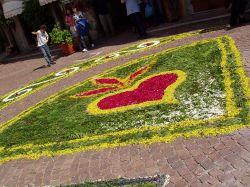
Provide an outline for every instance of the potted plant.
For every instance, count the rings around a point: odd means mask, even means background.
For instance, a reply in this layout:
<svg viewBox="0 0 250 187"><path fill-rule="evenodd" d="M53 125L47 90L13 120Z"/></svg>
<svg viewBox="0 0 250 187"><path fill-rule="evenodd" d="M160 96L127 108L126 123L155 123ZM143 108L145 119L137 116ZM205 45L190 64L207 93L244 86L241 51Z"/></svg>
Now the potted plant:
<svg viewBox="0 0 250 187"><path fill-rule="evenodd" d="M73 46L73 41L71 33L67 30L65 29L61 29L59 25L60 24L56 24L53 29L51 33L50 32L51 42L54 44L59 45L59 46L63 51L64 54L67 55L73 54L75 52Z"/></svg>

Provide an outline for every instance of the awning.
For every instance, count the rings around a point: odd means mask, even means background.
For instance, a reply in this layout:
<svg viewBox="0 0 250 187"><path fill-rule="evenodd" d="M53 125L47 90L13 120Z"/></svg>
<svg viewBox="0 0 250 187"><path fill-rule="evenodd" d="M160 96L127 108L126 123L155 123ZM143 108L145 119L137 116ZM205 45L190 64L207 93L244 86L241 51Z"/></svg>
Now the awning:
<svg viewBox="0 0 250 187"><path fill-rule="evenodd" d="M22 13L23 9L23 0L4 0L2 4L3 11L5 18L10 18L18 15Z"/></svg>
<svg viewBox="0 0 250 187"><path fill-rule="evenodd" d="M39 0L39 2L41 6L51 3L55 1L58 1L56 0Z"/></svg>

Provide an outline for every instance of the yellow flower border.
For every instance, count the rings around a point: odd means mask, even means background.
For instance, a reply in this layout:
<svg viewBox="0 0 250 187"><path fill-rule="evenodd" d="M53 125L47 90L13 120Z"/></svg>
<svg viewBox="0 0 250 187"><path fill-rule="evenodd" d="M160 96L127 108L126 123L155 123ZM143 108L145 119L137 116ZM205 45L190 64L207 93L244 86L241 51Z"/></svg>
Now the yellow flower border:
<svg viewBox="0 0 250 187"><path fill-rule="evenodd" d="M42 156L53 156L91 150L98 150L120 146L124 146L132 144L149 144L157 142L170 142L174 140L179 137L198 137L219 135L221 134L230 133L234 131L245 127L250 126L250 121L248 125L238 124L228 126L224 127L209 127L205 126L201 129L196 129L191 132L174 133L169 136L165 137L161 137L157 135L145 140L130 140L122 143L118 142L106 143L101 143L96 145L92 145L88 147L84 147L68 148L63 150L59 150L54 152L49 150L45 150L38 153L32 152L32 148L45 148L45 149L57 144L59 144L55 142L42 145L38 145L28 144L7 149L0 147L0 153L5 151L26 150L28 151L27 154L8 156L10 157L0 158L0 162L4 162L21 158L37 159ZM230 98L233 99L233 90L231 87L232 80L224 79L225 88L230 86L230 88L226 90L227 97L226 108L228 112L228 115L217 117L219 118L211 119L206 121L202 120L194 120L188 119L182 122L180 122L167 126L169 127L159 126L146 126L139 129L135 128L127 130L119 131L112 133L102 134L104 135L88 136L83 138L62 142L59 143L65 143L72 144L85 141L97 140L109 137L116 136L121 136L133 133L138 133L147 130L154 132L158 131L165 128L169 129L170 131L175 129L177 127L190 127L203 124L210 123L214 123L219 120L221 120L232 117L238 114L239 110L235 105L234 101L230 100ZM234 43L233 39L229 36L221 37L200 42L197 42L187 46L178 47L178 49L193 46L202 43L206 43L212 41L217 41L220 49L222 53L222 60L221 64L223 71L224 76L230 76L230 70L226 67L227 63L227 57L223 56L227 54L222 39L225 38L229 41L230 47L235 58L236 63L238 67L236 72L239 76L241 80L241 84L244 89L244 93L248 99L248 105L250 108L250 89L248 83L248 78L245 73L241 59L240 54ZM42 105L46 101L51 101L58 97L61 93L52 96L49 100L47 99L40 103L36 106L31 108L21 115L10 121L8 126L7 124L4 129L0 128L0 132L15 122ZM133 61L128 64L113 69L110 71L114 71L115 69L127 66L137 61ZM69 91L80 85L80 83L67 89ZM249 113L249 121L250 119L250 111ZM158 55L156 54L151 56ZM105 72L101 74L105 74Z"/></svg>
<svg viewBox="0 0 250 187"><path fill-rule="evenodd" d="M234 58L236 59L236 63L237 67L238 67L236 71L239 76L241 81L241 85L244 90L244 93L248 99L248 103L247 103L250 108L250 89L249 84L248 82L250 78L248 78L244 69L244 64L242 60L241 61L241 56L239 51L236 46L235 42L231 37L227 36L226 37L229 42L230 47L233 52ZM249 120L250 122L250 111L248 116Z"/></svg>
<svg viewBox="0 0 250 187"><path fill-rule="evenodd" d="M106 63L110 61L115 60L119 58L133 54L137 52L141 52L149 50L160 46L165 45L171 42L182 39L187 37L194 36L200 34L204 30L196 30L198 31L193 31L176 35L168 36L159 38L155 38L158 40L163 41L165 42L161 42L157 45L154 45L149 47L143 48L129 52L126 53L119 56L108 59L101 60L97 62L95 62L85 67L85 66L81 68L77 71L62 77L50 82L46 83L39 87L21 96L14 100L7 102L1 106L0 107L0 111L12 104L23 99L24 98L40 90L61 80L71 76L75 74L80 71L85 71L89 69L98 65ZM121 52L129 48L135 47L141 44L142 43L149 42L154 39L150 39L152 40L147 40L142 42L138 42L129 46L125 47L114 52L108 53L104 55L97 57L91 58L83 62L76 64L70 66L61 70L62 71L69 68L80 66L91 61L94 61L98 59L112 54ZM27 87L35 82L39 82L39 80L42 80L56 74L56 72L54 72L50 74L43 77L42 77L36 81L33 82L25 85L23 87L19 88L1 96L0 95L0 100L2 100L8 96L23 88Z"/></svg>
<svg viewBox="0 0 250 187"><path fill-rule="evenodd" d="M116 112L122 112L140 107L144 107L153 105L162 104L175 104L179 102L175 99L174 94L176 89L180 84L186 80L186 73L182 71L178 70L174 70L176 71L172 71L162 72L158 74L151 75L142 79L132 86L132 87L125 89L109 94L105 95L101 97L89 104L87 108L87 112L93 115L106 114L108 114ZM103 99L110 96L124 92L131 91L135 89L143 82L153 77L165 74L169 74L172 73L179 75L177 81L168 87L165 91L164 97L161 100L157 101L148 101L140 104L136 104L128 106L121 107L108 110L103 110L98 107L97 104Z"/></svg>

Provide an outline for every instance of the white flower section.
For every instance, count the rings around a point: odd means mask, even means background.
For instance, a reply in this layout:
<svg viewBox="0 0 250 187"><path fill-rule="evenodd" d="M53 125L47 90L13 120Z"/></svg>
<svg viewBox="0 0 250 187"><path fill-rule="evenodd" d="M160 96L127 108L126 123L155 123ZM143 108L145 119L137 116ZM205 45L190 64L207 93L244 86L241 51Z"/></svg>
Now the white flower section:
<svg viewBox="0 0 250 187"><path fill-rule="evenodd" d="M154 40L156 41L149 41L142 43L141 44L136 47L138 48L146 48L155 46L159 44L161 42L158 40Z"/></svg>
<svg viewBox="0 0 250 187"><path fill-rule="evenodd" d="M179 97L179 102L185 105L185 109L184 107L182 111L176 111L172 112L169 114L165 114L160 117L168 122L172 122L177 120L176 119L186 116L190 119L202 119L204 120L218 117L225 114L225 112L223 104L222 104L226 97L226 95L221 91L212 88L216 83L216 79L211 79L204 81L201 79L199 79L198 84L203 88L203 92L200 94L193 94L193 95L189 97L184 95Z"/></svg>
<svg viewBox="0 0 250 187"><path fill-rule="evenodd" d="M94 61L97 62L98 62L102 60L111 58L118 57L121 55L118 51L117 53L113 53L109 55L102 57Z"/></svg>
<svg viewBox="0 0 250 187"><path fill-rule="evenodd" d="M55 74L56 77L64 76L68 74L72 73L80 69L78 68L80 67L71 67L73 68L68 68Z"/></svg>
<svg viewBox="0 0 250 187"><path fill-rule="evenodd" d="M120 55L128 53L133 52L146 48L152 47L157 45L161 42L158 40L154 40L152 41L148 41L140 44L135 48L137 49L124 50L119 52L113 53L109 55L96 59L95 62L98 62L102 60L112 58L119 57Z"/></svg>
<svg viewBox="0 0 250 187"><path fill-rule="evenodd" d="M16 99L23 95L28 93L32 91L33 89L32 87L41 85L52 81L67 75L76 71L80 68L78 67L71 67L73 68L68 68L55 74L55 77L47 80L35 83L23 88L11 94L2 100L2 102L8 102Z"/></svg>

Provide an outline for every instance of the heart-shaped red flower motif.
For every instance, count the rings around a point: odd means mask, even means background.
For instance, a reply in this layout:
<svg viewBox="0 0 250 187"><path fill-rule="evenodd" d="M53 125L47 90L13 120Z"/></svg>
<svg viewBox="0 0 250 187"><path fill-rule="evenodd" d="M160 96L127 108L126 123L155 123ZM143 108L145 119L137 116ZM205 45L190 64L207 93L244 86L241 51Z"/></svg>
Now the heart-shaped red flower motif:
<svg viewBox="0 0 250 187"><path fill-rule="evenodd" d="M172 84L176 82L178 75L176 74L162 74L164 75L159 75L151 78L143 82L135 89L131 91L128 91L113 95L105 98L99 101L97 105L101 110L111 109L119 107L123 107L125 106L138 104L150 101L160 100L163 98L165 89Z"/></svg>
<svg viewBox="0 0 250 187"><path fill-rule="evenodd" d="M97 78L93 80L93 83L100 85L105 86L105 87L77 94L71 98L80 98L89 97L94 95L103 94L112 91L117 91L112 94L107 94L93 102L87 107L87 111L92 114L103 114L115 112L124 111L138 107L143 107L156 104L178 103L174 96L175 89L186 79L186 74L179 70L164 72L154 75L149 76L140 80L131 87L132 82L133 82L140 76L145 73L149 71L152 66L157 62L154 60L147 66L141 68L137 70L133 73L128 76L124 79L120 79L115 77L101 78Z"/></svg>
<svg viewBox="0 0 250 187"><path fill-rule="evenodd" d="M146 77L134 84L132 87L118 91L109 95L105 95L102 97L89 104L87 110L90 113L95 115L98 114L106 114L114 112L119 112L152 105L161 104L171 104L178 103L174 96L175 90L186 78L186 74L183 71L177 70L174 71L164 72Z"/></svg>

